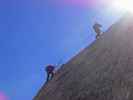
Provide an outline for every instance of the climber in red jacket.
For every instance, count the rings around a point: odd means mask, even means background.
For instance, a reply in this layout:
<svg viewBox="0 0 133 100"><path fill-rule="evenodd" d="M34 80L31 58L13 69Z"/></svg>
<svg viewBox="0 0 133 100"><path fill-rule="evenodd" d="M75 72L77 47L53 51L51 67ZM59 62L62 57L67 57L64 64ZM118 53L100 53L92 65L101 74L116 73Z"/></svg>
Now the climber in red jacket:
<svg viewBox="0 0 133 100"><path fill-rule="evenodd" d="M103 26L98 23L95 23L93 26L93 28L96 33L96 39L98 39L102 33L101 29L99 29Z"/></svg>
<svg viewBox="0 0 133 100"><path fill-rule="evenodd" d="M54 75L54 71L55 67L54 65L47 65L45 69L45 70L47 73L47 78L46 82L47 82L52 79Z"/></svg>

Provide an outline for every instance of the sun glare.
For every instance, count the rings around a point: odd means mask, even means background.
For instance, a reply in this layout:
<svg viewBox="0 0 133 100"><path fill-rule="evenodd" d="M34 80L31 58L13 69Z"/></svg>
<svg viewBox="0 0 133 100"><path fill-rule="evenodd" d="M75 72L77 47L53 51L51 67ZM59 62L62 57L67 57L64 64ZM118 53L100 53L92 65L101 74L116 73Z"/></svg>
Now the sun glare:
<svg viewBox="0 0 133 100"><path fill-rule="evenodd" d="M113 5L116 9L118 9L131 12L133 13L133 0L114 0Z"/></svg>

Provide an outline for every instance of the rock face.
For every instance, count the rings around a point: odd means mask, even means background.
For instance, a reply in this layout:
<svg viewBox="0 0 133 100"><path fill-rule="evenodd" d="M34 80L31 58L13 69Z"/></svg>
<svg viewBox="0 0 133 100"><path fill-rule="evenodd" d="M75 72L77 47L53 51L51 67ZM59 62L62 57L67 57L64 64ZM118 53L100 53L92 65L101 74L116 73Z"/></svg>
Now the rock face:
<svg viewBox="0 0 133 100"><path fill-rule="evenodd" d="M86 48L62 67L56 74L53 80L49 81L50 82L42 87L42 88L34 99L35 100L133 100L133 16L131 15L127 15L122 18L116 23L109 28L107 32L106 32L97 40L91 45Z"/></svg>

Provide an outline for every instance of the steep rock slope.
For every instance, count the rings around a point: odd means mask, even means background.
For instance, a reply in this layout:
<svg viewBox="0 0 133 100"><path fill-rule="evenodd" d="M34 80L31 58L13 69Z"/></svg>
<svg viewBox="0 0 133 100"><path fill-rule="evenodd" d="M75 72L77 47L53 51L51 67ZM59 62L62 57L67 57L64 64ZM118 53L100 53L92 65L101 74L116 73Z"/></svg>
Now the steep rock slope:
<svg viewBox="0 0 133 100"><path fill-rule="evenodd" d="M35 100L133 100L133 16L131 15L127 15L122 18L116 23L109 28L107 32L106 32L97 40L91 45L86 48L82 51L76 56L74 57L59 70L56 74L53 80L49 81L50 82L42 87L42 88L34 99Z"/></svg>

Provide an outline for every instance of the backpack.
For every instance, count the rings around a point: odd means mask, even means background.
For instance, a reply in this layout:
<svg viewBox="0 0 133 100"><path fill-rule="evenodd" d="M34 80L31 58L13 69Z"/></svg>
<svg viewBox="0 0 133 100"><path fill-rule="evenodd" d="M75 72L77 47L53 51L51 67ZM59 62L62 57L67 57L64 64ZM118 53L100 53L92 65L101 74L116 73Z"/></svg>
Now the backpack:
<svg viewBox="0 0 133 100"><path fill-rule="evenodd" d="M45 71L50 73L54 71L55 67L52 65L48 65L45 70L47 70Z"/></svg>

